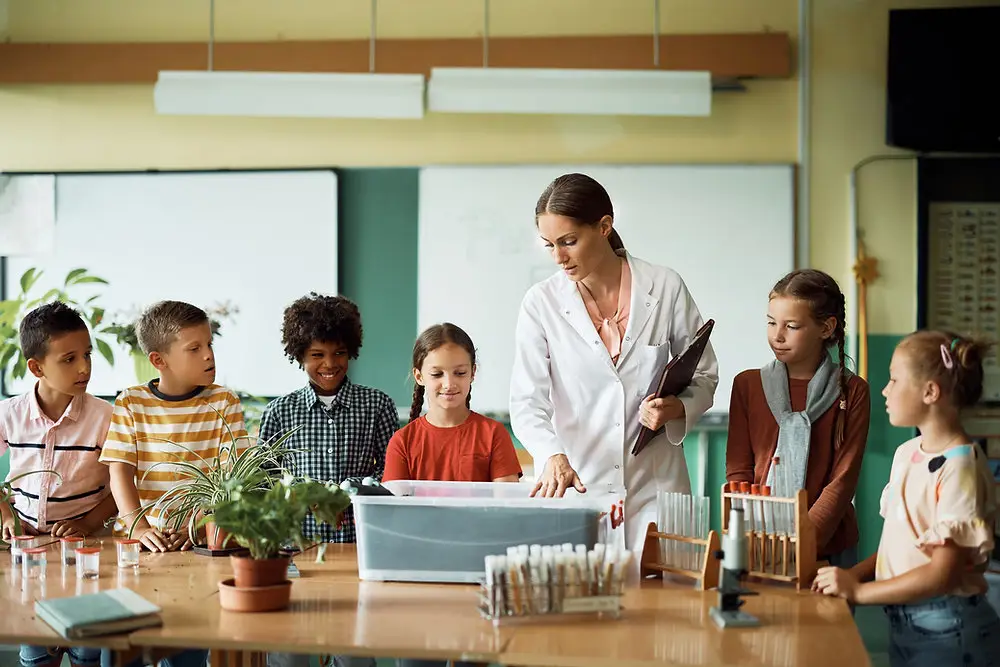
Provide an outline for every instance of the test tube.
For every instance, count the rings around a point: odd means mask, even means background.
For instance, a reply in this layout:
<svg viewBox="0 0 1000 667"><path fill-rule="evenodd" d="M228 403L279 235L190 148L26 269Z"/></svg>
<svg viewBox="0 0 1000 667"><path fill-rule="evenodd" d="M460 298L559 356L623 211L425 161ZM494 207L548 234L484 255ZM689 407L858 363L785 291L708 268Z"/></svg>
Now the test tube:
<svg viewBox="0 0 1000 667"><path fill-rule="evenodd" d="M100 566L100 557L101 549L98 547L81 547L76 549L77 563L77 578L85 580L95 579L99 578Z"/></svg>
<svg viewBox="0 0 1000 667"><path fill-rule="evenodd" d="M139 562L140 541L135 539L122 539L117 542L117 560L119 568L138 568Z"/></svg>
<svg viewBox="0 0 1000 667"><path fill-rule="evenodd" d="M746 503L741 499L741 505L744 509L745 523L746 529L749 533L753 531L753 524L752 511L748 511L753 507L748 498ZM739 483L739 493L745 496L749 496L751 493L752 486L750 482L743 481Z"/></svg>
<svg viewBox="0 0 1000 667"><path fill-rule="evenodd" d="M664 506L664 493L657 490L656 501L657 520L656 518L657 531L661 533L665 533ZM659 557L659 562L666 563L665 544L665 540L658 537L657 541Z"/></svg>
<svg viewBox="0 0 1000 667"><path fill-rule="evenodd" d="M711 499L708 497L702 497L701 522L701 527L699 537L707 540L710 531L711 515ZM708 546L706 545L702 548L702 552L698 562L703 563L707 555Z"/></svg>
<svg viewBox="0 0 1000 667"><path fill-rule="evenodd" d="M22 559L22 575L25 580L32 579L37 579L44 580L46 575L47 560L46 547L34 547L23 550Z"/></svg>
<svg viewBox="0 0 1000 667"><path fill-rule="evenodd" d="M763 521L765 536L764 548L765 547L764 561L763 565L766 570L773 573L774 569L775 555L775 536L774 513L774 503L770 502L763 502ZM761 495L766 498L771 497L771 487L768 485L761 485Z"/></svg>
<svg viewBox="0 0 1000 667"><path fill-rule="evenodd" d="M727 491L732 494L739 493L740 487L740 483L735 481L729 481ZM741 500L733 498L731 501L731 508L742 508Z"/></svg>
<svg viewBox="0 0 1000 667"><path fill-rule="evenodd" d="M672 517L672 533L676 535L681 534L682 499L680 493L672 493L672 507L671 511ZM682 560L682 552L680 548L681 544L676 541L672 541L673 559L673 567L683 567Z"/></svg>
<svg viewBox="0 0 1000 667"><path fill-rule="evenodd" d="M76 562L76 557L75 550L84 545L84 538L78 536L62 537L60 539L61 559L63 566L75 566Z"/></svg>
<svg viewBox="0 0 1000 667"><path fill-rule="evenodd" d="M694 518L695 514L694 507L694 502L695 498L689 494L684 494L684 533L686 537L694 537L695 532L694 527ZM685 559L686 561L685 568L690 570L695 569L694 564L694 550L695 545L688 543L684 543L685 551Z"/></svg>

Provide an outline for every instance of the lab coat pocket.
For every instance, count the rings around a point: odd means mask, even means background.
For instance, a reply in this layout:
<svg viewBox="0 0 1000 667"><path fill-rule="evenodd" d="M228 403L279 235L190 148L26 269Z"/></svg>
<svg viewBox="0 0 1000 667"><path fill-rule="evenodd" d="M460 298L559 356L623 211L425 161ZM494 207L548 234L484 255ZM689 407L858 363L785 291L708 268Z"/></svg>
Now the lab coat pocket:
<svg viewBox="0 0 1000 667"><path fill-rule="evenodd" d="M653 393L659 382L660 375L664 366L669 360L670 346L668 341L657 345L645 345L639 347L639 380L636 387L636 393L641 399Z"/></svg>

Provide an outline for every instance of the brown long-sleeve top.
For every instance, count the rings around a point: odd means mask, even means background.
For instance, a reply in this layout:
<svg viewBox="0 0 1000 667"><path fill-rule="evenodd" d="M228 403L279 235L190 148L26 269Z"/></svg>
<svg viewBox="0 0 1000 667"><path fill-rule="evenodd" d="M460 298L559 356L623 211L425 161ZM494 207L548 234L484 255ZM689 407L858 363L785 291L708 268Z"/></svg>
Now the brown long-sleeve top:
<svg viewBox="0 0 1000 667"><path fill-rule="evenodd" d="M839 409L839 400L812 424L805 488L808 494L809 516L815 526L819 557L825 557L856 545L859 537L857 519L852 502L859 476L869 428L870 396L868 384L859 377L852 375L848 382L846 423L843 442L839 448L834 447L836 413ZM741 372L734 380L731 399L727 448L727 480L763 484L777 445L778 425L767 403L758 368ZM792 411L805 410L808 379L790 379L789 384Z"/></svg>

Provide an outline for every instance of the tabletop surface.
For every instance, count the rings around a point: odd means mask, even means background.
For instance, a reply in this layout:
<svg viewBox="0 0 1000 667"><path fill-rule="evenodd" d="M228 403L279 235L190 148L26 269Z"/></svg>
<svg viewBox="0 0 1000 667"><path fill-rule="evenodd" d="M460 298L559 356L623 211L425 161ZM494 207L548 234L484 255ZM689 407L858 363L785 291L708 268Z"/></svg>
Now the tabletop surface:
<svg viewBox="0 0 1000 667"><path fill-rule="evenodd" d="M518 619L495 626L477 614L477 588L463 585L359 582L354 545L328 545L324 563L315 563L315 550L296 556L300 577L293 580L291 607L283 611L254 614L227 612L218 606L217 582L232 576L228 558L212 558L191 553L141 554L139 569L118 570L112 539L103 542L100 579L79 581L73 568L62 568L57 544L50 546L46 580L26 580L11 571L9 554L2 554L3 584L0 595L5 613L0 629L0 643L63 644L67 643L33 614L35 599L62 597L122 586L129 587L163 609L163 626L95 640L88 644L120 649L130 646L157 647L195 647L247 651L286 651L298 653L467 660L530 666L738 665L742 666L871 664L845 602L777 586L752 586L763 595L748 597L744 609L761 620L759 628L718 629L708 612L718 601L715 592L701 593L688 585L650 581L626 591L620 619L577 617Z"/></svg>

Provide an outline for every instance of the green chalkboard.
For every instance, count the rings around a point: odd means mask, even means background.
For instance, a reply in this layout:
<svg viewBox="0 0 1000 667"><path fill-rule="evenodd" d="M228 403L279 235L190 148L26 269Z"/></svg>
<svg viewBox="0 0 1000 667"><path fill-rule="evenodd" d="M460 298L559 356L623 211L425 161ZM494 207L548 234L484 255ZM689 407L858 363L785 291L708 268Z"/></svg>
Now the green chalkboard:
<svg viewBox="0 0 1000 667"><path fill-rule="evenodd" d="M357 303L362 316L364 339L359 358L352 362L349 372L352 381L384 390L400 406L409 406L413 396L410 370L412 347L417 334L417 283L418 191L419 170L415 168L371 169L338 169L339 207L339 283L341 293Z"/></svg>

